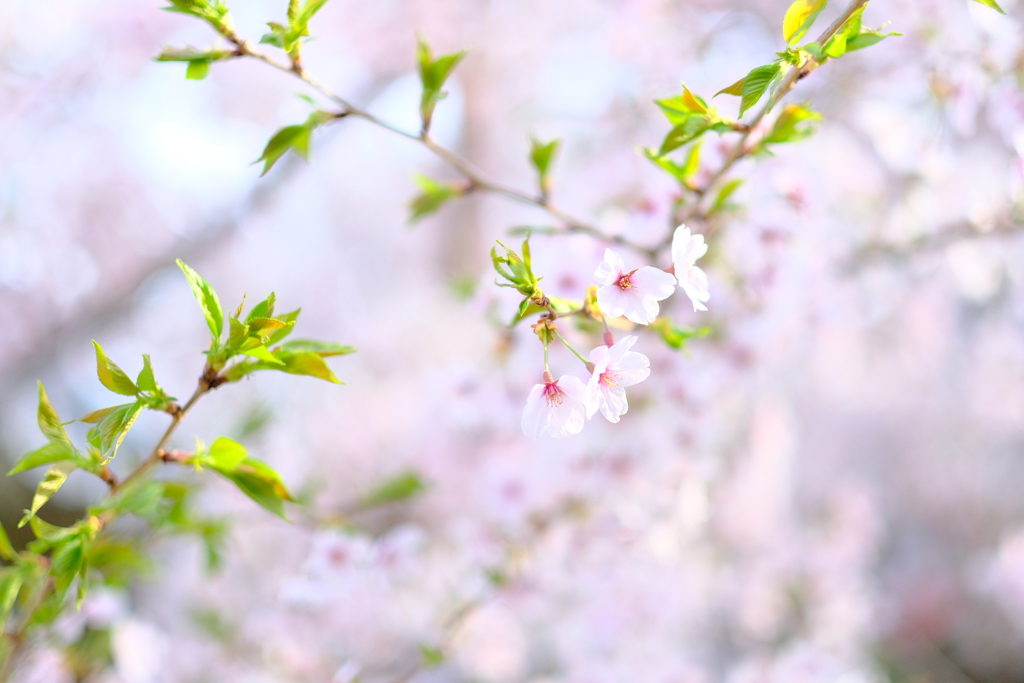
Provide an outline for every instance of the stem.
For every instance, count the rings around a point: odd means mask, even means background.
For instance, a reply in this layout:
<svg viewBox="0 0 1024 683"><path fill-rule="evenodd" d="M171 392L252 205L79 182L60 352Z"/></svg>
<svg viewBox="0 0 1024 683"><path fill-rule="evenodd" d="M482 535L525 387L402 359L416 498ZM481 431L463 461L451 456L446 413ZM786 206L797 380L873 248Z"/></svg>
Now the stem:
<svg viewBox="0 0 1024 683"><path fill-rule="evenodd" d="M194 393L181 409L175 412L168 427L146 460L144 461L121 482L111 487L111 496L143 476L151 469L163 460L164 448L185 416L197 401L215 386L216 373L207 367L202 376Z"/></svg>
<svg viewBox="0 0 1024 683"><path fill-rule="evenodd" d="M549 362L549 353L548 344L544 343L543 347L544 351L544 364L545 376L550 375Z"/></svg>
<svg viewBox="0 0 1024 683"><path fill-rule="evenodd" d="M555 336L561 341L563 345L571 351L577 358L587 366L589 370L592 364L586 359L569 344L557 331L553 330Z"/></svg>

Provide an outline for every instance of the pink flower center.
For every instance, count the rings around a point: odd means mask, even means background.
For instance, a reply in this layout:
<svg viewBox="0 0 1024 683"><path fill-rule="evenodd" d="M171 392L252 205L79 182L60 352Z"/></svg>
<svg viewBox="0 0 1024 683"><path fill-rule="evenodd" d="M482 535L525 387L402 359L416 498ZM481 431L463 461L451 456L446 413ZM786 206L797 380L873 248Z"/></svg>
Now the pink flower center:
<svg viewBox="0 0 1024 683"><path fill-rule="evenodd" d="M635 285L633 281L632 273L622 274L618 279L615 284L622 290L627 290L632 289Z"/></svg>
<svg viewBox="0 0 1024 683"><path fill-rule="evenodd" d="M543 394L548 407L551 408L555 408L563 403L563 399L562 397L564 393L558 386L557 381L549 383L545 383Z"/></svg>
<svg viewBox="0 0 1024 683"><path fill-rule="evenodd" d="M602 372L599 378L599 383L607 387L615 387L618 381L617 373L613 371Z"/></svg>

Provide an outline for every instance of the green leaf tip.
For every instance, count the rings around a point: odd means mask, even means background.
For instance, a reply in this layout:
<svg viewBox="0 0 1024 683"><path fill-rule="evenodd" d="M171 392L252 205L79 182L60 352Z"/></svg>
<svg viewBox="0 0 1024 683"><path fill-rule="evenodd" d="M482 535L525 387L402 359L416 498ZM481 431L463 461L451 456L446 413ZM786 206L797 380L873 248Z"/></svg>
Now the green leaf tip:
<svg viewBox="0 0 1024 683"><path fill-rule="evenodd" d="M178 258L175 262L183 272L194 295L202 310L211 334L213 347L218 344L223 331L224 321L224 316L218 296L212 286L194 270Z"/></svg>
<svg viewBox="0 0 1024 683"><path fill-rule="evenodd" d="M826 5L827 0L795 0L787 10L783 23L783 36L787 44L791 45L797 42L803 37L813 24L818 15Z"/></svg>
<svg viewBox="0 0 1024 683"><path fill-rule="evenodd" d="M1001 14L1006 15L1006 13L998 4L995 0L975 0L973 1L995 10Z"/></svg>
<svg viewBox="0 0 1024 683"><path fill-rule="evenodd" d="M97 364L97 375L101 383L108 389L121 395L134 396L139 393L139 389L123 370L107 357L102 347L97 341L93 340Z"/></svg>

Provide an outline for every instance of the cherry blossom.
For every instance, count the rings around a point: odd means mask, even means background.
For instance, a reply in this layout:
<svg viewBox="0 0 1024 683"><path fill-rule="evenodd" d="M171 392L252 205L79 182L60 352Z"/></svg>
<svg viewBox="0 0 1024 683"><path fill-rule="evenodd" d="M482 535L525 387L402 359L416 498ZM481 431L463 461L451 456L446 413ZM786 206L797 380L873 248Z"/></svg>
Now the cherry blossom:
<svg viewBox="0 0 1024 683"><path fill-rule="evenodd" d="M704 303L709 300L710 296L707 277L704 271L695 265L696 261L707 252L708 247L705 243L703 235L691 233L690 229L683 224L676 228L673 237L671 250L675 274L679 285L691 300L695 311L704 311L708 310Z"/></svg>
<svg viewBox="0 0 1024 683"><path fill-rule="evenodd" d="M592 350L589 357L595 366L590 380L587 386L586 405L588 418L592 416L599 410L606 419L613 423L617 423L621 415L626 413L628 409L625 388L641 382L650 375L648 358L644 355L630 350L637 340L637 336L627 336L610 347L603 345Z"/></svg>
<svg viewBox="0 0 1024 683"><path fill-rule="evenodd" d="M545 382L534 386L527 400L522 419L522 428L525 434L535 439L546 433L555 438L563 438L571 434L578 434L584 426L585 403L587 388L580 379L571 375L564 375L555 381L549 372L545 372Z"/></svg>
<svg viewBox="0 0 1024 683"><path fill-rule="evenodd" d="M636 324L649 324L655 320L659 312L658 302L670 296L675 289L672 275L655 267L647 266L631 271L626 271L624 263L620 255L610 249L605 250L605 260L599 265L595 274L601 285L597 293L598 305L605 314L612 318L623 316Z"/></svg>

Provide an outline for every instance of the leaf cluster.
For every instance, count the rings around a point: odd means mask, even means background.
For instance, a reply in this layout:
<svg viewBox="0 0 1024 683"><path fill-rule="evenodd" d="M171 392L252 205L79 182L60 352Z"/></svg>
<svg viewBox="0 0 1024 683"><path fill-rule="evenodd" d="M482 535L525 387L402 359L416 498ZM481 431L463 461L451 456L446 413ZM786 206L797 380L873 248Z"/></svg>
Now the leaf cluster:
<svg viewBox="0 0 1024 683"><path fill-rule="evenodd" d="M308 0L300 4L299 0L290 0L287 15L287 24L272 22L266 23L271 31L261 37L260 43L272 45L285 51L294 63L299 59L301 46L305 39L309 37L309 23L313 16L326 4L327 0Z"/></svg>
<svg viewBox="0 0 1024 683"><path fill-rule="evenodd" d="M422 130L424 134L429 131L436 104L447 96L447 92L443 88L452 71L461 59L465 56L466 52L461 51L440 56L435 58L428 44L421 36L418 40L417 57L418 69L422 86L420 111Z"/></svg>
<svg viewBox="0 0 1024 683"><path fill-rule="evenodd" d="M328 122L339 117L339 115L321 110L314 110L303 123L284 127L280 129L270 138L261 155L254 163L264 162L264 166L260 176L265 175L287 151L292 150L304 160L309 161L310 147L313 131Z"/></svg>
<svg viewBox="0 0 1024 683"><path fill-rule="evenodd" d="M767 111L774 106L778 87L791 68L804 69L812 60L820 65L829 58L838 58L849 52L869 47L889 36L902 35L897 33L884 33L862 27L863 6L850 16L824 46L815 41L799 47L794 47L813 25L818 16L827 4L827 0L795 0L788 9L783 22L783 37L787 44L786 50L779 53L776 60L769 64L755 67L742 78L715 94L730 94L741 98L739 116L741 117L768 92Z"/></svg>
<svg viewBox="0 0 1024 683"><path fill-rule="evenodd" d="M276 295L272 292L266 299L255 305L243 319L244 300L234 312L227 317L227 334L225 334L225 316L216 292L199 274L179 260L178 264L184 273L205 317L211 336L211 344L207 353L209 367L218 373L222 382L234 382L258 370L276 370L290 374L310 376L341 385L323 358L353 353L355 348L335 343L304 339L284 341L291 333L302 309L280 314L276 313Z"/></svg>
<svg viewBox="0 0 1024 683"><path fill-rule="evenodd" d="M224 0L168 0L170 6L162 8L166 11L181 13L199 18L207 22L220 33L225 35L233 31L229 10Z"/></svg>
<svg viewBox="0 0 1024 683"><path fill-rule="evenodd" d="M437 211L450 200L465 195L472 186L454 181L438 181L417 172L412 178L421 191L408 204L410 215L408 222L412 224L424 217Z"/></svg>
<svg viewBox="0 0 1024 683"><path fill-rule="evenodd" d="M491 254L492 263L498 275L506 282L497 282L498 286L514 288L525 297L519 306L518 319L524 317L531 303L539 306L539 302L545 299L544 295L539 285L540 279L533 274L529 242L529 237L522 242L522 256L507 247L499 241L497 242L504 251L504 255L500 254L495 247L491 249Z"/></svg>

